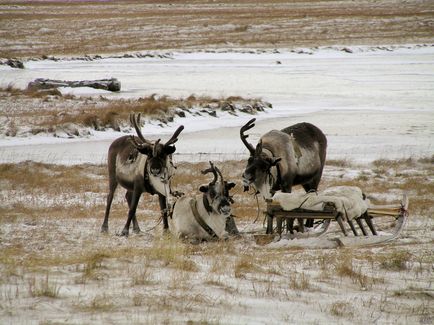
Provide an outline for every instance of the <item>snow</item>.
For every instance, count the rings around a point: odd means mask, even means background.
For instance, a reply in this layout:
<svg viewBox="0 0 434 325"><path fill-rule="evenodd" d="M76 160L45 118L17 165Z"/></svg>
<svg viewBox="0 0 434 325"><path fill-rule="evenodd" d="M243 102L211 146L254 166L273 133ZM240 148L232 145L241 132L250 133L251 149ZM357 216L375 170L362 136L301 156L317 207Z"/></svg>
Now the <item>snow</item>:
<svg viewBox="0 0 434 325"><path fill-rule="evenodd" d="M301 54L288 51L242 52L197 52L191 53L175 52L168 58L106 58L92 61L70 60L51 61L47 60L26 62L24 71L0 65L0 86L14 85L23 88L32 80L39 77L66 80L116 78L121 81L122 91L118 93L84 88L63 88L61 92L79 95L113 98L136 98L153 94L186 97L192 94L219 97L236 96L260 98L273 104L273 109L255 116L258 121L250 139L254 144L264 132L274 128L282 128L301 121L311 122L323 130L329 139L328 157L334 159L349 159L355 161L370 161L380 158L393 158L429 156L433 153L434 115L434 47L402 46L392 47L393 51L366 47L352 47L353 54L341 51L339 47L315 49L309 49L312 54ZM239 127L250 119L252 115L242 114L237 117L222 112L219 117L191 116L176 119L169 127L162 128L156 123L147 123L143 130L144 135L152 139L169 137L182 123L185 127L177 146L178 159L197 160L243 158L247 152L239 139ZM44 136L35 136L27 138L0 138L0 162L14 162L28 159L70 164L86 162L103 163L110 142L125 133L96 131L88 138L61 139Z"/></svg>

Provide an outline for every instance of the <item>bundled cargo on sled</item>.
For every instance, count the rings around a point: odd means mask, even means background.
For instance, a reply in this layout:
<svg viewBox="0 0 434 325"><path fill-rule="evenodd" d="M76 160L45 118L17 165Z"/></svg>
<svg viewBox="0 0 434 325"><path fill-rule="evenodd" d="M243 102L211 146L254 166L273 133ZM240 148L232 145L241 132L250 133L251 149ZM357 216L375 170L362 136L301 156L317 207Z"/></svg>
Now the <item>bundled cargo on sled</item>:
<svg viewBox="0 0 434 325"><path fill-rule="evenodd" d="M272 199L267 201L266 215L267 219L267 237L275 239L275 229L278 235L277 239L283 238L293 240L294 245L299 245L298 240L309 238L323 238L328 235L331 222L335 221L339 225L340 235L332 238L327 238L327 247L371 245L390 241L398 237L408 216L408 197L404 195L402 201L396 204L388 205L372 205L360 188L352 186L335 186L321 192L299 193L285 193L279 192L274 195ZM305 228L303 220L312 219L316 220L314 228ZM389 228L387 232L383 231L385 219L390 219ZM298 220L298 225L294 226L294 220ZM274 230L274 220L276 220L276 227ZM257 238L262 237L258 234Z"/></svg>

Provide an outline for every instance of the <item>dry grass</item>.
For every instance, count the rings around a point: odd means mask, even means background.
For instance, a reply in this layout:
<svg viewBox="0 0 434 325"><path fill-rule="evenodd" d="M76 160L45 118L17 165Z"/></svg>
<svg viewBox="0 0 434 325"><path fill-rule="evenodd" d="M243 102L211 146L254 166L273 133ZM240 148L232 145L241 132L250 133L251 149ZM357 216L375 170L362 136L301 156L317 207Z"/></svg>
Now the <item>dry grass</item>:
<svg viewBox="0 0 434 325"><path fill-rule="evenodd" d="M341 167L346 168L351 166L352 164L352 162L350 160L346 159L327 159L326 162L326 166Z"/></svg>
<svg viewBox="0 0 434 325"><path fill-rule="evenodd" d="M298 290L307 290L311 289L311 282L308 276L304 273L299 273L301 274L295 273L291 273L290 277L290 281L289 285L291 289Z"/></svg>
<svg viewBox="0 0 434 325"><path fill-rule="evenodd" d="M0 173L3 177L0 181L6 183L5 186L10 190L21 190L25 192L31 192L36 191L54 194L56 192L68 192L79 193L84 191L97 192L104 191L107 185L102 186L101 181L105 183L109 181L106 175L106 168L102 166L85 165L75 166L62 166L27 161L15 164L0 164Z"/></svg>
<svg viewBox="0 0 434 325"><path fill-rule="evenodd" d="M234 266L234 276L237 278L241 278L245 277L246 274L249 273L257 272L258 268L256 264L253 259L253 256L242 254L237 260Z"/></svg>
<svg viewBox="0 0 434 325"><path fill-rule="evenodd" d="M59 296L60 287L56 283L49 280L49 276L47 272L46 277L42 279L32 278L28 280L28 287L29 295L32 297L39 297L58 298Z"/></svg>
<svg viewBox="0 0 434 325"><path fill-rule="evenodd" d="M219 0L205 3L193 0L172 2L164 1L145 2L133 0L119 2L38 2L8 1L0 6L0 12L7 13L0 16L0 25L3 35L0 45L0 57L18 57L60 55L79 55L99 53L127 52L160 49L189 49L227 47L245 48L260 47L273 48L338 44L396 44L432 42L432 22L434 7L430 1L396 3L390 0L370 1L290 1L275 0L266 2L238 0L234 1Z"/></svg>
<svg viewBox="0 0 434 325"><path fill-rule="evenodd" d="M349 302L343 301L338 301L333 303L330 307L330 313L334 316L340 317L351 318L354 316L354 311L353 307Z"/></svg>
<svg viewBox="0 0 434 325"><path fill-rule="evenodd" d="M89 313L87 312L106 312L113 311L116 307L115 303L113 300L113 298L106 294L100 294L102 295L97 295L92 299L88 302L84 302L82 301L78 303L74 306L77 311Z"/></svg>
<svg viewBox="0 0 434 325"><path fill-rule="evenodd" d="M383 269L395 271L403 271L408 269L408 264L411 258L411 254L408 252L404 250L400 251L396 250L388 253L384 255L380 258L380 265Z"/></svg>
<svg viewBox="0 0 434 325"><path fill-rule="evenodd" d="M153 283L152 276L152 271L149 265L144 264L129 271L128 273L131 274L131 285L134 286L140 286L149 285Z"/></svg>
<svg viewBox="0 0 434 325"><path fill-rule="evenodd" d="M153 95L136 99L117 99L109 100L103 97L98 98L78 97L67 95L61 95L56 89L53 93L49 91L38 92L26 90L19 90L10 85L5 88L0 88L0 106L3 102L6 108L0 112L0 117L7 121L7 125L0 129L6 136L18 136L21 128L34 135L41 133L52 133L66 129L74 136L80 135L80 128L86 128L96 130L112 129L118 131L124 131L130 128L130 122L129 117L131 113L140 114L145 117L159 122L162 126L172 121L176 116L183 116L193 108L200 114L213 114L226 103L243 105L247 104L254 105L262 100L258 98L247 99L240 97L230 96L226 98L213 98L206 96L197 96L191 95L186 98L173 98ZM200 113L201 109L208 113ZM73 125L76 130L72 129L70 125Z"/></svg>
<svg viewBox="0 0 434 325"><path fill-rule="evenodd" d="M398 193L390 184L395 181L400 188L408 187L411 201L419 200L426 208L427 214L418 215L411 207L410 225L405 229L402 240L397 240L392 245L373 248L325 250L291 249L274 249L255 245L252 236L248 234L239 239L193 245L162 234L160 226L141 235L132 235L127 239L110 234L100 236L99 229L104 213L107 177L106 166L80 165L72 167L28 162L1 165L0 234L2 248L0 252L0 308L5 311L0 321L14 319L14 306L24 306L24 299L30 299L38 308L25 310L27 316L43 308L38 299L59 298L70 320L88 314L111 317L122 311L127 313L142 308L153 315L139 317L131 322L163 322L167 312L177 319L199 321L217 319L224 323L228 320L223 316L241 308L244 313L251 314L251 306L245 302L254 299L259 305L297 303L299 308L322 314L326 317L337 317L350 320L357 316L367 323L376 320L369 315L383 314L393 318L397 307L412 321L428 315L426 282L432 270L432 209L432 197L428 195L412 198L417 193L427 193L432 189L429 183L420 181L421 177L432 177L433 172L428 159L411 162L382 161L371 168L354 166L344 167L339 163L327 167L332 171L342 171L343 177L325 175L322 186L346 183L359 185L371 196L397 197ZM210 181L200 173L207 163L181 163L178 168L174 188L185 191L187 195L196 195L199 184ZM240 230L251 225L256 215L256 200L241 191L234 196L238 202L233 213L242 216L237 219ZM146 195L143 206L139 206L139 220L143 230L153 227L159 215L158 200ZM121 229L125 221L127 207L121 190L114 202L111 229ZM225 174L231 175L230 179L239 183L245 162L240 161L224 162ZM382 178L372 177L374 168L397 168ZM101 200L89 202L85 200L83 192L90 188ZM62 205L43 206L48 197L63 197ZM346 176L348 170L352 176L358 168L366 174L367 180ZM27 198L11 205L18 189L20 195L29 194ZM341 296L347 294L358 297L357 301L345 302ZM53 187L44 179L43 175L51 175ZM359 307L368 312L363 315L356 313ZM255 228L261 230L262 215ZM279 319L289 319L279 312ZM83 187L74 175L83 180ZM300 314L296 313L292 319L299 319ZM397 182L405 174L405 181ZM61 196L64 188L68 195ZM197 312L206 310L205 316ZM321 301L318 306L311 301ZM35 204L40 197L42 204ZM73 200L73 205L64 205ZM386 297L380 301L375 297Z"/></svg>

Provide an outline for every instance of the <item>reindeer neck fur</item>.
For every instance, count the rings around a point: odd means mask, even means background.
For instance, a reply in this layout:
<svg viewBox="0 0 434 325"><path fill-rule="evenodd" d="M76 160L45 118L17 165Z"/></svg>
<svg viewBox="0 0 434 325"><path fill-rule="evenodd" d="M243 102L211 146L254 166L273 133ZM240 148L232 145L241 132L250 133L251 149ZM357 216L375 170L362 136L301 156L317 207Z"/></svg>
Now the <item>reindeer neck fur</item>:
<svg viewBox="0 0 434 325"><path fill-rule="evenodd" d="M279 165L277 165L270 168L269 172L261 179L254 182L254 185L257 191L261 193L266 199L271 198L271 193L277 184L279 184L281 176ZM262 151L262 155L268 158L276 158L272 151L267 147L263 147Z"/></svg>
<svg viewBox="0 0 434 325"><path fill-rule="evenodd" d="M147 162L148 160L148 156L134 151L136 149L131 149L130 155L127 156L123 155L117 155L116 160L116 177L120 184L127 188L132 190L134 188L134 184L140 184L146 190L153 194L156 192L166 197L170 192L169 180L164 182L158 177L153 176L148 170ZM166 166L166 172L170 174L170 166ZM167 163L170 165L170 162Z"/></svg>
<svg viewBox="0 0 434 325"><path fill-rule="evenodd" d="M196 198L197 204L197 209L200 216L207 225L212 228L212 229L216 234L219 238L222 238L225 232L226 220L226 216L219 213L214 212L213 210L209 211L209 207L207 207L202 196ZM206 234L205 230L201 230Z"/></svg>

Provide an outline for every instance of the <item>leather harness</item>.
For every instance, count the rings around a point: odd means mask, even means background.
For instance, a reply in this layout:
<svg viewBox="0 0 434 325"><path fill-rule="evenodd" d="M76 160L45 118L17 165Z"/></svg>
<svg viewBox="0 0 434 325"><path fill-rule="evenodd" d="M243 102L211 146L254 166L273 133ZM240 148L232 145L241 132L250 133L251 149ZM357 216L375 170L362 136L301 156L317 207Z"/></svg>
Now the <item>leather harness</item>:
<svg viewBox="0 0 434 325"><path fill-rule="evenodd" d="M197 200L195 199L191 199L190 202L190 206L193 213L193 215L196 221L205 231L209 235L213 238L218 238L217 234L214 231L211 227L206 224L206 223L200 215L197 208ZM209 206L208 199L207 201L204 195L203 199L205 205L205 200L207 204L205 206L209 214L208 206L210 209L211 207Z"/></svg>

